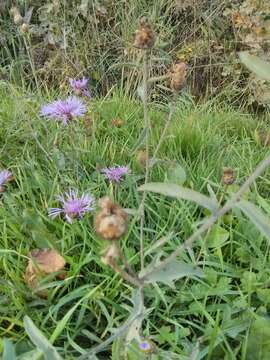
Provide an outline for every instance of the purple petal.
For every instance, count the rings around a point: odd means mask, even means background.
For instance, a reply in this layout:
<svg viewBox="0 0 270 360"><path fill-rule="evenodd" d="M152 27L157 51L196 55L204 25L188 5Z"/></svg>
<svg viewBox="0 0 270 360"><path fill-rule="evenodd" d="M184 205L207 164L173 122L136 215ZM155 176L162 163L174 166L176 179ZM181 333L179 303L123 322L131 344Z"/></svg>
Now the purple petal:
<svg viewBox="0 0 270 360"><path fill-rule="evenodd" d="M12 176L12 173L8 170L2 170L0 173L0 186L4 185Z"/></svg>

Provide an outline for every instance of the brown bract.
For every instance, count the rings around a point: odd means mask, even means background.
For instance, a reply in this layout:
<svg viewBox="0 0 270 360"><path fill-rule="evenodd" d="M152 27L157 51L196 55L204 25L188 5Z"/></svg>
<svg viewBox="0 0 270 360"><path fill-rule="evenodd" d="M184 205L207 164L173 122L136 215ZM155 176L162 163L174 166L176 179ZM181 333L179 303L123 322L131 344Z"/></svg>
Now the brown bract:
<svg viewBox="0 0 270 360"><path fill-rule="evenodd" d="M26 269L24 277L27 284L32 290L36 290L39 284L39 279L43 276L55 273L63 270L66 264L65 260L56 250L52 249L36 249L31 251L29 255L30 258ZM47 290L42 290L37 293L42 297L47 297Z"/></svg>
<svg viewBox="0 0 270 360"><path fill-rule="evenodd" d="M147 154L145 150L139 150L136 155L136 159L140 166L144 168L146 165L148 158Z"/></svg>
<svg viewBox="0 0 270 360"><path fill-rule="evenodd" d="M103 197L99 202L100 210L97 214L95 218L95 229L97 234L103 239L112 241L119 240L121 236L122 236L126 233L128 225L128 216L126 212L118 205L113 202L109 197Z"/></svg>
<svg viewBox="0 0 270 360"><path fill-rule="evenodd" d="M15 6L10 9L10 13L13 17L13 20L15 25L19 25L22 24L23 20L23 18L20 13L19 9Z"/></svg>
<svg viewBox="0 0 270 360"><path fill-rule="evenodd" d="M117 127L121 127L124 123L124 121L123 120L118 118L116 118L112 119L112 123L111 121L112 126Z"/></svg>
<svg viewBox="0 0 270 360"><path fill-rule="evenodd" d="M170 86L172 90L177 91L181 90L184 85L186 81L187 66L186 64L182 62L178 62L173 65L171 69L171 79Z"/></svg>
<svg viewBox="0 0 270 360"><path fill-rule="evenodd" d="M223 171L222 181L224 185L230 185L234 183L235 179L234 175L234 171L231 168L225 167L224 166Z"/></svg>
<svg viewBox="0 0 270 360"><path fill-rule="evenodd" d="M135 35L133 46L140 49L149 49L153 47L155 42L155 34L147 18L146 19L145 17L140 20L139 24L139 28L136 30Z"/></svg>

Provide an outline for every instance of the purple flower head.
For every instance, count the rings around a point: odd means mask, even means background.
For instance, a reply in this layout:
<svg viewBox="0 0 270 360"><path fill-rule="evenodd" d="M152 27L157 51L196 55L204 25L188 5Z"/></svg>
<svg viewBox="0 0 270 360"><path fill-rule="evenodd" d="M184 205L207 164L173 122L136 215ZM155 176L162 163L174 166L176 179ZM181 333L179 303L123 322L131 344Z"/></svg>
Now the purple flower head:
<svg viewBox="0 0 270 360"><path fill-rule="evenodd" d="M78 79L78 80L69 78L69 82L72 89L76 95L81 95L85 96L90 97L90 94L88 88L88 79L84 77L82 79Z"/></svg>
<svg viewBox="0 0 270 360"><path fill-rule="evenodd" d="M40 116L46 116L46 117L58 120L62 120L65 126L67 124L69 120L75 117L80 117L84 115L86 113L87 109L86 105L78 98L74 96L70 96L72 97L69 97L65 100L58 100L46 105L42 106L40 114L42 115Z"/></svg>
<svg viewBox="0 0 270 360"><path fill-rule="evenodd" d="M1 188L4 184L5 185L6 182L12 179L12 173L8 170L4 170L0 171L0 186Z"/></svg>
<svg viewBox="0 0 270 360"><path fill-rule="evenodd" d="M118 166L120 167L115 167L105 168L101 170L101 171L107 179L113 182L119 183L122 179L122 177L126 174L130 174L130 170L129 170L128 166Z"/></svg>
<svg viewBox="0 0 270 360"><path fill-rule="evenodd" d="M71 224L73 219L76 218L81 219L85 213L94 210L94 199L90 194L83 193L81 197L78 196L78 191L73 190L69 190L69 192L67 192L63 195L58 196L57 198L60 202L62 206L61 208L49 208L49 216L53 219L59 215L64 214L67 221Z"/></svg>
<svg viewBox="0 0 270 360"><path fill-rule="evenodd" d="M140 341L139 347L142 351L147 352L147 353L152 352L153 348L152 344L149 341L145 340L141 342Z"/></svg>

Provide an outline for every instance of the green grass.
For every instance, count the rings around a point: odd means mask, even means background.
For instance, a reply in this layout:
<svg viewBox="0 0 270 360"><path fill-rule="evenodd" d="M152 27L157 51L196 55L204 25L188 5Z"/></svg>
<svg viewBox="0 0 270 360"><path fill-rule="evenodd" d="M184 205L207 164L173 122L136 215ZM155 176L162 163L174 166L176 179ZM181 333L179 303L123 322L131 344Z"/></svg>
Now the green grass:
<svg viewBox="0 0 270 360"><path fill-rule="evenodd" d="M66 324L54 339L54 344L64 359L75 359L87 349L110 336L113 329L119 327L128 317L132 288L100 261L100 251L104 245L95 235L92 214L85 216L82 221L69 225L59 218L53 221L48 218L47 208L57 205L55 196L71 187L91 192L97 199L106 194L110 195L112 191L96 167L128 164L133 173L114 190L115 199L124 208L137 209L141 200L136 188L143 183L144 173L131 151L143 128L143 109L139 103L115 93L106 99L93 101L88 107L94 122L91 134L87 133L82 120L68 126L45 121L38 116L41 100L31 94L23 94L18 90L2 83L0 89L0 124L1 168L10 168L17 179L0 198L0 333L2 338L9 338L16 345L17 355L34 347L24 331L23 318L27 314L48 340L69 310L74 309ZM146 288L145 305L151 312L143 324L144 335L151 338L157 346L160 359L191 359L192 348L200 341L199 359L267 359L270 351L269 341L262 345L270 325L267 316L270 302L269 277L269 247L266 241L245 217L234 211L231 217L225 217L218 222L229 234L229 240L221 247L208 248L203 238L199 240L194 247L182 255L183 260L199 264L205 271L205 278L198 280L187 279L177 281L174 289L162 284ZM178 101L176 113L158 157L163 160L176 160L187 172L186 186L205 193L209 183L219 196L223 192L221 180L223 166L229 166L236 170L236 183L240 184L270 150L254 141L254 129L267 126L264 120L212 101L202 105L196 105L185 95ZM161 250L168 254L191 233L195 222L201 220L204 214L198 207L185 201L177 201L149 193L146 204L145 245L146 250L157 240L173 230L174 236ZM55 246L69 263L65 280L46 279L43 285L49 289L48 299L42 299L30 292L23 280L29 250L45 246ZM125 254L134 268L139 271L139 223L131 216L128 236L122 242ZM269 169L253 188L250 197L270 215ZM151 107L151 151L155 149L168 109L154 103ZM164 181L168 165L161 162L154 167L151 181ZM122 118L125 124L119 128L111 127L112 118ZM109 347L101 359L111 359L111 351ZM114 346L114 359L119 359ZM146 256L147 263L151 262L151 256Z"/></svg>

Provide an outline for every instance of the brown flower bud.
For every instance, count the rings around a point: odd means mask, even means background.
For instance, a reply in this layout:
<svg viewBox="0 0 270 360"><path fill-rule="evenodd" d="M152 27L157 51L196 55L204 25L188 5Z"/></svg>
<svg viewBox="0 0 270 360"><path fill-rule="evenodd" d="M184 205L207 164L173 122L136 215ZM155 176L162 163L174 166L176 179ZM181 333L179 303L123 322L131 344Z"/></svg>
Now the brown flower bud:
<svg viewBox="0 0 270 360"><path fill-rule="evenodd" d="M139 28L136 30L135 35L133 46L140 49L149 49L153 47L155 42L155 34L147 18L143 17L140 21L139 24Z"/></svg>
<svg viewBox="0 0 270 360"><path fill-rule="evenodd" d="M143 169L146 165L148 159L147 154L145 150L140 150L137 152L136 159L139 165L143 167Z"/></svg>
<svg viewBox="0 0 270 360"><path fill-rule="evenodd" d="M23 20L23 18L20 13L19 9L15 6L10 9L10 13L13 17L13 20L16 25L18 25L22 24Z"/></svg>
<svg viewBox="0 0 270 360"><path fill-rule="evenodd" d="M225 167L224 166L223 171L222 181L224 185L230 185L234 183L235 179L234 175L234 171L231 168Z"/></svg>
<svg viewBox="0 0 270 360"><path fill-rule="evenodd" d="M18 25L22 24L23 20L23 18L20 14L16 14L16 16L15 14L13 20L15 25Z"/></svg>
<svg viewBox="0 0 270 360"><path fill-rule="evenodd" d="M181 89L184 85L186 80L187 66L186 64L182 62L178 62L173 65L171 71L171 79L170 86L172 90L177 91L181 90Z"/></svg>
<svg viewBox="0 0 270 360"><path fill-rule="evenodd" d="M110 265L112 262L112 260L119 258L120 252L119 245L118 247L118 242L112 242L108 248L107 248L105 252L101 258L102 262L106 265Z"/></svg>
<svg viewBox="0 0 270 360"><path fill-rule="evenodd" d="M29 25L27 23L23 23L20 28L22 33L27 33L29 30Z"/></svg>
<svg viewBox="0 0 270 360"><path fill-rule="evenodd" d="M102 238L106 240L111 240L109 241L117 240L126 233L127 229L128 220L128 216L126 212L118 205L113 202L109 197L105 197L99 200L100 211L97 214L95 218L95 229L97 234Z"/></svg>
<svg viewBox="0 0 270 360"><path fill-rule="evenodd" d="M116 118L111 120L113 121L111 122L112 126L117 127L121 127L124 123L124 121L122 119Z"/></svg>
<svg viewBox="0 0 270 360"><path fill-rule="evenodd" d="M263 146L269 146L270 144L270 133L268 132L263 131L259 131L259 133L257 130L256 135L255 133L257 140L258 138L258 143L262 145Z"/></svg>

